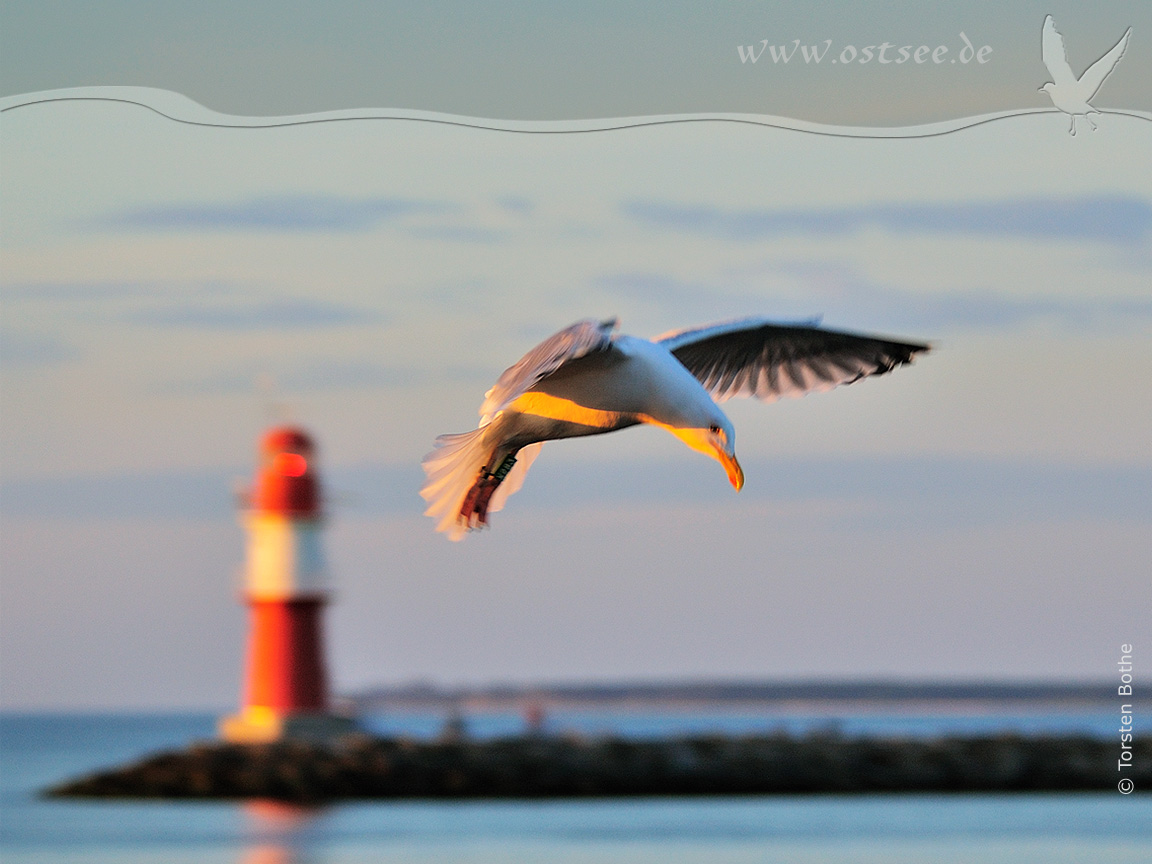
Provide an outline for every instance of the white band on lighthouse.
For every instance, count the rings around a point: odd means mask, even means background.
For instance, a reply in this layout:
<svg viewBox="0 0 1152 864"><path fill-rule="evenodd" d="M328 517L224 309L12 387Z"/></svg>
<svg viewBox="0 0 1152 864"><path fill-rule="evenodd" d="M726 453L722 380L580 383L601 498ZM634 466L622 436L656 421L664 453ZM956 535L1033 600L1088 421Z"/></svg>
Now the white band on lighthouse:
<svg viewBox="0 0 1152 864"><path fill-rule="evenodd" d="M328 593L329 586L321 539L322 522L318 519L291 518L273 513L249 512L244 516L249 538L248 542L245 592L250 599L275 599L324 596Z"/></svg>

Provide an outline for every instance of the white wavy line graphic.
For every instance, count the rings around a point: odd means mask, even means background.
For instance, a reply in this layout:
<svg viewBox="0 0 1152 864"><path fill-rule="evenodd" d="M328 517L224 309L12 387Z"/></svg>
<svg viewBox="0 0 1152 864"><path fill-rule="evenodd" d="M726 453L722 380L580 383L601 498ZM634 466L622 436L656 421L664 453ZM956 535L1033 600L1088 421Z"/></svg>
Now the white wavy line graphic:
<svg viewBox="0 0 1152 864"><path fill-rule="evenodd" d="M578 134L702 122L747 124L825 136L868 139L907 139L935 137L1014 117L1064 113L1054 107L1040 107L997 112L905 127L861 127L830 125L771 115L739 113L703 113L557 121L504 120L407 109L347 109L286 116L245 116L220 113L176 92L157 88L108 86L71 88L37 92L0 98L0 113L61 102L108 102L139 106L174 122L188 125L225 128L276 128L337 122L366 121L397 121L420 122L483 130L536 135ZM1129 110L1103 109L1100 113L1152 121L1152 112Z"/></svg>

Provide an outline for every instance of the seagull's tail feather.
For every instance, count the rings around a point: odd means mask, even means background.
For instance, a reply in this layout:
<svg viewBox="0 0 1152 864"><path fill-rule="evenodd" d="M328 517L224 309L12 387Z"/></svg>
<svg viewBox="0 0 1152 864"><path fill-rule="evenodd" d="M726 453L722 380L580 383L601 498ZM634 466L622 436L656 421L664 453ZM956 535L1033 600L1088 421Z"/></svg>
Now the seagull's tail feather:
<svg viewBox="0 0 1152 864"><path fill-rule="evenodd" d="M491 445L483 439L490 426L483 426L468 433L440 435L436 440L434 449L424 457L422 464L427 479L421 491L422 497L430 503L424 514L438 519L437 530L448 533L450 540L459 541L472 526L461 515L462 506L491 454Z"/></svg>
<svg viewBox="0 0 1152 864"><path fill-rule="evenodd" d="M487 525L487 514L501 509L508 496L519 489L531 463L539 452L540 444L530 445L522 449L514 463L501 474L498 465L491 464L499 454L489 437L484 434L492 428L486 425L467 433L443 435L436 439L435 448L422 460L427 479L420 494L430 503L424 514L437 519L437 530L448 534L449 539L459 541L468 531Z"/></svg>

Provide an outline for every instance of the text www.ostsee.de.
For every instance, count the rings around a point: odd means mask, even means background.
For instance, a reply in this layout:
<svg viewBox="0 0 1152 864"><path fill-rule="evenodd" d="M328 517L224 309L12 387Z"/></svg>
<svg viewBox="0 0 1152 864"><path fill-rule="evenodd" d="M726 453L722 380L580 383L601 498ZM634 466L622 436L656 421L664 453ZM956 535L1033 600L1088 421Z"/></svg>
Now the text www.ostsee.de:
<svg viewBox="0 0 1152 864"><path fill-rule="evenodd" d="M994 49L987 45L976 48L962 30L959 35L962 45L954 51L945 45L929 46L897 45L887 42L858 48L854 45L846 45L837 53L832 51L833 40L827 39L814 45L802 45L798 38L784 45L771 45L769 39L760 40L759 45L737 45L737 52L742 64L755 64L764 59L773 64L787 64L794 61L809 64L829 63L843 65L876 63L881 65L926 64L987 64Z"/></svg>

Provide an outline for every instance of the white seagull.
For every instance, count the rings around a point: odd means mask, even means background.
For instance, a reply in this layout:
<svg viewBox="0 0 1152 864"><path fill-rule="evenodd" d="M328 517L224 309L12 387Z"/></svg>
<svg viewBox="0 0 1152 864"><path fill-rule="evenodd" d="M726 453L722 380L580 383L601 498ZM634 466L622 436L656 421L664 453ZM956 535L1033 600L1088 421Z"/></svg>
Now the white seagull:
<svg viewBox="0 0 1152 864"><path fill-rule="evenodd" d="M1084 117L1094 132L1097 127L1089 115L1101 113L1089 103L1114 69L1125 52L1131 31L1131 26L1111 49L1094 63L1077 79L1068 62L1063 36L1055 29L1053 17L1047 14L1042 29L1042 59L1054 80L1043 85L1040 90L1048 94L1055 107L1071 117L1070 134L1076 135L1076 117Z"/></svg>
<svg viewBox="0 0 1152 864"><path fill-rule="evenodd" d="M420 494L430 503L425 513L438 520L437 529L457 541L469 531L487 525L489 513L500 510L508 496L520 488L529 467L544 441L605 433L644 423L664 428L692 448L720 461L737 492L745 479L734 452L735 430L718 404L734 396L754 396L768 403L783 396L798 396L886 373L930 348L926 345L833 331L810 325L775 324L763 319L748 319L673 332L651 340L616 333L617 320L585 319L549 337L501 375L480 406L480 427L468 433L441 435L422 462L427 478Z"/></svg>

